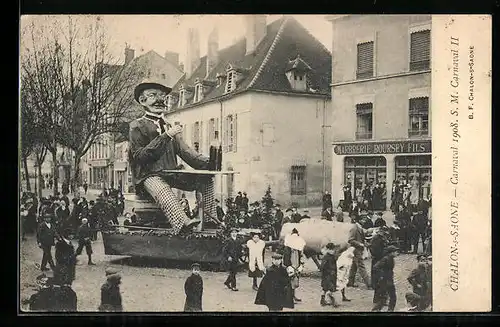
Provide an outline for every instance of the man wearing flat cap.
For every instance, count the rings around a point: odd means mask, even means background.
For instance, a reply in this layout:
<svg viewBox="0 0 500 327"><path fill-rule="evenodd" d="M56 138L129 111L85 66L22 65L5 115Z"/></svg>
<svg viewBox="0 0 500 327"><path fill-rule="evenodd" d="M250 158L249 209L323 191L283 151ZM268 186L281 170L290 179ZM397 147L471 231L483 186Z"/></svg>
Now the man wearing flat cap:
<svg viewBox="0 0 500 327"><path fill-rule="evenodd" d="M294 304L293 293L289 276L286 269L282 264L283 255L277 254L272 255L272 265L267 270L258 288L254 303L257 305L264 305L268 307L269 311L281 311L285 308L294 309Z"/></svg>
<svg viewBox="0 0 500 327"><path fill-rule="evenodd" d="M393 312L397 301L394 280L394 271L395 261L394 259L397 254L399 249L392 245L389 246L384 249L384 255L381 259L377 261L373 267L373 277L372 275L374 289L373 306L372 311L380 311L386 304L386 300L388 297L388 311Z"/></svg>
<svg viewBox="0 0 500 327"><path fill-rule="evenodd" d="M182 131L182 127L178 125L173 126L167 122L164 115L166 108L165 99L172 89L159 83L149 81L137 85L134 92L134 98L143 107L144 115L130 123L129 132L130 150L129 154L136 192L140 194L145 192L153 197L169 221L176 235L183 230L187 232L191 231L201 221L196 219L190 219L183 210L177 198L171 188L193 191L198 183L204 184L203 196L205 208L205 214L212 217L216 217L214 201L213 180L212 176L179 177L179 175L164 173L164 170L178 169L177 155L190 166L196 169L208 169L209 163L209 158L201 155L186 144L179 135Z"/></svg>
<svg viewBox="0 0 500 327"><path fill-rule="evenodd" d="M120 293L121 276L116 268L110 267L105 269L106 281L101 287L101 303L98 310L102 312L119 312L123 311L121 292Z"/></svg>

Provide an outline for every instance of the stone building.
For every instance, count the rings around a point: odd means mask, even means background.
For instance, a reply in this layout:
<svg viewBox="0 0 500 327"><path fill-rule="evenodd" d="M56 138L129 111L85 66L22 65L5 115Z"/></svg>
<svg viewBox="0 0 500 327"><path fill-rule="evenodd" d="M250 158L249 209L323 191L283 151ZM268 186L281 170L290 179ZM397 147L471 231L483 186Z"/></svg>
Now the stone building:
<svg viewBox="0 0 500 327"><path fill-rule="evenodd" d="M393 181L409 184L422 197L426 197L430 194L431 177L431 64L431 15L337 15L328 17L332 24L333 33L332 60L332 136L333 140L332 163L332 195L335 201L340 198L343 185L350 185L354 189L378 183L386 188L387 194L386 206L390 206Z"/></svg>

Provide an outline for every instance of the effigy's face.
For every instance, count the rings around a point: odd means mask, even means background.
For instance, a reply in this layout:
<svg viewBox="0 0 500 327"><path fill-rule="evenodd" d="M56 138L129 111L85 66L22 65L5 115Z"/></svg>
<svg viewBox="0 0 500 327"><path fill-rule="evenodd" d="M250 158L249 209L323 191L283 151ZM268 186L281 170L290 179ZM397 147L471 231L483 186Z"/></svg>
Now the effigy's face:
<svg viewBox="0 0 500 327"><path fill-rule="evenodd" d="M148 111L156 114L160 114L166 111L167 107L165 99L167 94L161 90L153 89L144 90L139 99L142 106Z"/></svg>

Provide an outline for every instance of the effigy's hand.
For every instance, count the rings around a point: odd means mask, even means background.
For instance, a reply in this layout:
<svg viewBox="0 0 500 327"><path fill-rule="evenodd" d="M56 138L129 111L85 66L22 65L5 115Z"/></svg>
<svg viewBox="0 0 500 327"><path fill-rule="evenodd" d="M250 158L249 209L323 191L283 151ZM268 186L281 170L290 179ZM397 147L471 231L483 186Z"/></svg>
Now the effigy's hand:
<svg viewBox="0 0 500 327"><path fill-rule="evenodd" d="M170 128L166 131L166 134L172 138L176 135L182 132L182 127L180 125L176 125Z"/></svg>

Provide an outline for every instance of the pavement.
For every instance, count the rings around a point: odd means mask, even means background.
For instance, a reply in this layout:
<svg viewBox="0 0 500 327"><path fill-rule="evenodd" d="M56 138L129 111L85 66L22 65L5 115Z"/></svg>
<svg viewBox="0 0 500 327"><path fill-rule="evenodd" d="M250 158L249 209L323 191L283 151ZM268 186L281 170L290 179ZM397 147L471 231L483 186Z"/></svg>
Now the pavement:
<svg viewBox="0 0 500 327"><path fill-rule="evenodd" d="M185 299L184 288L184 281L190 275L189 264L168 262L138 261L125 256L115 256L105 255L101 235L93 244L93 260L96 266L88 266L85 253L79 256L73 288L78 295L78 311L87 312L96 311L100 303L100 287L105 281L105 269L110 266L118 268L122 276L121 292L125 311L148 312L182 311ZM267 307L254 305L255 293L245 270L237 274L239 292L232 292L222 285L228 275L224 272L211 271L208 267L202 267L201 275L204 281L203 311L218 311L223 312L238 311L267 312ZM368 290L357 275L357 288L347 288L346 294L353 302L344 302L337 308L320 306L321 284L320 272L310 258L306 262L297 295L303 300L291 310L284 311L312 312L316 311L329 312L369 312L372 306L373 290ZM20 242L20 285L21 303L34 293L35 278L42 273L35 266L41 262L42 252L36 245L35 235L28 235L26 240ZM405 308L404 294L411 289L406 279L417 264L415 254L402 254L397 257L394 271L397 296L396 312ZM318 216L321 208L309 208L309 216ZM388 224L392 224L393 216L389 211L383 214ZM270 265L272 252L266 249L265 264ZM89 192L85 195L88 200L95 199L99 192ZM365 264L369 271L370 259L366 259ZM49 195L51 190L43 190ZM74 241L75 249L78 245Z"/></svg>
<svg viewBox="0 0 500 327"><path fill-rule="evenodd" d="M79 261L76 268L76 279L72 285L78 297L78 312L95 312L100 303L100 287L105 281L105 269L110 266L119 269L122 276L121 292L125 311L146 312L182 312L185 299L184 288L184 281L190 275L189 264L182 263L143 261L133 260L125 256L115 256L105 255L101 237L93 244L95 266L88 266L85 253L79 256ZM201 275L204 281L203 310L225 312L236 311L267 312L267 307L254 305L256 291L252 291L251 282L246 271L238 272L237 277L239 292L232 292L222 285L228 275L224 272L211 271L206 267L202 267ZM338 308L320 306L321 284L320 273L312 260L307 259L297 294L302 300L301 304L296 304L295 309L286 311L311 312L317 311L328 312L366 312L371 310L372 305L373 291L366 288L357 275L358 288L347 288L346 294L353 302L343 302ZM20 243L21 260L20 265L20 285L21 303L34 293L35 278L42 273L36 268L36 264L41 262L42 252L36 245L36 238L32 235L28 235L27 239ZM396 265L394 270L397 295L396 311L405 308L404 294L411 288L406 280L411 270L416 267L416 255L402 254L396 258ZM266 250L265 264L270 265L271 251ZM365 263L369 271L371 260L367 259ZM26 306L21 307L26 310Z"/></svg>

